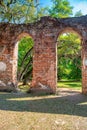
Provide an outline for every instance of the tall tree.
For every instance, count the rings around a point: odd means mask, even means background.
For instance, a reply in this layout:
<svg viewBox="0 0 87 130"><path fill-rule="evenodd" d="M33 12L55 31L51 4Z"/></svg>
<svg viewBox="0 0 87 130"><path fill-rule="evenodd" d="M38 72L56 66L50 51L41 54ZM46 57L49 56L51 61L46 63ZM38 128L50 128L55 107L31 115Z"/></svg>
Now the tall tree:
<svg viewBox="0 0 87 130"><path fill-rule="evenodd" d="M33 22L40 18L42 16L46 15L47 12L46 11L45 12L46 8L41 8L39 5L39 1L37 0L24 0L26 1L22 0L2 0L0 3L0 21L4 22L17 23L26 23Z"/></svg>
<svg viewBox="0 0 87 130"><path fill-rule="evenodd" d="M58 18L65 18L70 16L71 14L72 16L72 10L73 8L70 4L68 0L50 0L54 3L53 4L51 8L50 10L49 8L49 12L50 16Z"/></svg>
<svg viewBox="0 0 87 130"><path fill-rule="evenodd" d="M80 9L79 12L78 10L75 14L75 17L79 17L83 15Z"/></svg>

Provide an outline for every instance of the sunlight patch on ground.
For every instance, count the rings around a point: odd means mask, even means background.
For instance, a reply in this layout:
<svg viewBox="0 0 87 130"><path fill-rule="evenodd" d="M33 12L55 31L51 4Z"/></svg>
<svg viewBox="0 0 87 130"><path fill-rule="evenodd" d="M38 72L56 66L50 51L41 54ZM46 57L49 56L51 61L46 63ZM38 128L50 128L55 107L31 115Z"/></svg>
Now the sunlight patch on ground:
<svg viewBox="0 0 87 130"><path fill-rule="evenodd" d="M29 101L33 100L32 101L34 100L45 99L55 98L59 96L57 95L49 95L45 96L47 95L43 96L42 95L40 96L36 96L32 97L34 96L30 97L20 97L7 99L5 100L12 101L26 101L31 100Z"/></svg>
<svg viewBox="0 0 87 130"><path fill-rule="evenodd" d="M84 103L80 103L77 105L87 105L87 102L82 102Z"/></svg>
<svg viewBox="0 0 87 130"><path fill-rule="evenodd" d="M66 81L60 82L60 80L57 84L57 87L60 88L67 88L71 89L80 90L81 92L82 86L81 82L76 82Z"/></svg>

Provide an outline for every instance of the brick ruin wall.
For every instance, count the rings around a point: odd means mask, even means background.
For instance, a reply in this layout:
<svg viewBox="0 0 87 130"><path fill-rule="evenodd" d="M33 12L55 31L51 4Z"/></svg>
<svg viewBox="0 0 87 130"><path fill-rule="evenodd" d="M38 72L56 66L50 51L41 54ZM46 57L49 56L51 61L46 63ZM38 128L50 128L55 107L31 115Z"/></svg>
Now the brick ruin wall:
<svg viewBox="0 0 87 130"><path fill-rule="evenodd" d="M17 57L18 49L17 42L23 37L27 35L29 35L33 38L34 42L34 46L33 63L33 78L31 86L30 91L43 91L51 93L55 93L56 92L57 78L57 39L60 34L67 31L69 32L73 31L79 35L81 39L82 53L82 93L87 94L87 16L80 16L82 17L77 17L62 19L57 19L49 17L45 17L41 18L41 20L35 23L31 24L19 24L21 25L16 24L4 23L0 23L0 91L5 91L3 90L10 91L16 91L17 87Z"/></svg>

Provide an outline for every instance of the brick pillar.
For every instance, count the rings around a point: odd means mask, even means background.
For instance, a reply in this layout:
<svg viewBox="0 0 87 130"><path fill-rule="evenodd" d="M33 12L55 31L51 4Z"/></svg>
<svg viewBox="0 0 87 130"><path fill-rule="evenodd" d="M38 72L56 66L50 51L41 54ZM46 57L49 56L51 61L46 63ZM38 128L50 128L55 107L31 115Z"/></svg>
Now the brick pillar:
<svg viewBox="0 0 87 130"><path fill-rule="evenodd" d="M33 74L32 87L29 89L32 91L36 91L34 92L38 91L39 93L39 91L51 93L55 93L56 91L57 76L56 69L56 43L55 45L54 40L51 33L51 37L49 34L45 35L47 34L42 34L42 37L40 34L35 41L34 51L33 64Z"/></svg>
<svg viewBox="0 0 87 130"><path fill-rule="evenodd" d="M0 55L0 91L16 91L16 80L14 78L15 76L13 71L14 69L15 63L14 65L14 61L13 58L14 60L13 56L14 54L13 55L14 51L14 47L9 44L5 44L4 47L3 51ZM2 46L1 43L0 46Z"/></svg>
<svg viewBox="0 0 87 130"><path fill-rule="evenodd" d="M83 44L82 45L82 92L83 94L87 94L87 40L84 40Z"/></svg>

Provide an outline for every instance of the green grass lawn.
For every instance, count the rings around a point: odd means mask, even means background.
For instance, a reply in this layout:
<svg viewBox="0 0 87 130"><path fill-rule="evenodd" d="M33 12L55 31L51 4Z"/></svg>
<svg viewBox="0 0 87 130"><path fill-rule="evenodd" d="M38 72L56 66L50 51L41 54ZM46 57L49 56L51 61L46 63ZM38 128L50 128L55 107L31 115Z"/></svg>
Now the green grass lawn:
<svg viewBox="0 0 87 130"><path fill-rule="evenodd" d="M57 87L60 88L67 88L77 90L81 90L82 88L82 86L81 81L60 81L57 83ZM28 85L23 85L25 86L21 85L20 84L19 89L24 92L28 91L28 90L30 86Z"/></svg>
<svg viewBox="0 0 87 130"><path fill-rule="evenodd" d="M58 88L68 88L77 90L81 90L82 86L82 85L81 81L59 81L57 84Z"/></svg>
<svg viewBox="0 0 87 130"><path fill-rule="evenodd" d="M28 85L20 85L19 88L22 92L24 92L28 91L30 86Z"/></svg>

